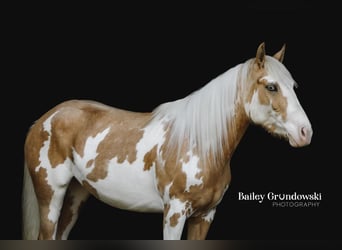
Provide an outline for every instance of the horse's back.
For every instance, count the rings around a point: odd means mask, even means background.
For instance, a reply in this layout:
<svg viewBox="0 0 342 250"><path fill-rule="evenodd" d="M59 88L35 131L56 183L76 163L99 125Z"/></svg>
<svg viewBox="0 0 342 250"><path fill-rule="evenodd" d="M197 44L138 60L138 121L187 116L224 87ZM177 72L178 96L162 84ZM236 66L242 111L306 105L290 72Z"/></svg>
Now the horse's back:
<svg viewBox="0 0 342 250"><path fill-rule="evenodd" d="M149 114L132 112L108 106L98 102L87 100L70 100L57 105L43 115L33 124L28 133L25 144L25 151L30 151L31 153L25 155L29 158L33 154L32 150L35 151L39 150L38 145L42 145L50 135L51 144L49 152L58 152L64 158L68 156L71 157L71 148L79 149L88 137L93 136L109 127L115 127L120 130L120 128L140 128L147 124L150 118Z"/></svg>

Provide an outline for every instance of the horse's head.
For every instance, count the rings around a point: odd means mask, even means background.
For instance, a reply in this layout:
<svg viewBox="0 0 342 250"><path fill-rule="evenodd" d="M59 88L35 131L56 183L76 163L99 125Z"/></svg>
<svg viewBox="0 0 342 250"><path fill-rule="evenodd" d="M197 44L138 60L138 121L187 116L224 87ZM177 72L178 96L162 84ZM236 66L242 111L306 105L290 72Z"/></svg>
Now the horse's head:
<svg viewBox="0 0 342 250"><path fill-rule="evenodd" d="M258 124L265 128L268 132L288 139L291 146L296 147L304 146L310 144L312 135L312 130L310 122L301 106L293 89L295 82L288 71L282 63L285 50L285 46L273 56L267 56L265 52L265 46L263 42L257 49L256 58L251 62L250 66L249 79L251 83L245 94L245 110L247 115L253 123Z"/></svg>

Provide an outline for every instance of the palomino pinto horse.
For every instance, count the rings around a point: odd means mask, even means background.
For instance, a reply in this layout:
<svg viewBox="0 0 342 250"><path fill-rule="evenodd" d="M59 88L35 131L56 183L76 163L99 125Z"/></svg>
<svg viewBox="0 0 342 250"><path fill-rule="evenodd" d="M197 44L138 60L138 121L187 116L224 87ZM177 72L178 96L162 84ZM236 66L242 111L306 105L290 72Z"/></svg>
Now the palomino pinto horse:
<svg viewBox="0 0 342 250"><path fill-rule="evenodd" d="M76 221L81 204L85 202L90 194L102 201L117 208L140 212L163 212L163 239L180 239L186 219L188 223L187 239L205 239L217 207L230 183L230 160L249 123L259 124L271 133L288 139L291 146L298 147L307 145L311 142L312 131L310 123L297 98L293 88L295 82L282 62L285 50L285 46L272 57L265 54L264 42L258 48L255 57L230 69L211 81L201 89L182 99L160 105L151 113L138 113L122 110L91 101L83 100L73 100L62 103L53 108L41 117L30 129L25 142L25 161L23 199L23 238L28 239L67 239L69 233Z"/></svg>

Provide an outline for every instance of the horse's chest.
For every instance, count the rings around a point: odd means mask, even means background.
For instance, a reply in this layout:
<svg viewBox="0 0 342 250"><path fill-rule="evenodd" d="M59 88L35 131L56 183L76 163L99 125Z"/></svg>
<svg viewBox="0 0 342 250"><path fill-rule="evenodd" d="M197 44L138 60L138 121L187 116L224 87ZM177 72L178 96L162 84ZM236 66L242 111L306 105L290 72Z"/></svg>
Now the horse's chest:
<svg viewBox="0 0 342 250"><path fill-rule="evenodd" d="M186 207L187 207L190 213L197 211L200 213L204 210L214 207L219 203L228 187L230 180L230 172L228 167L225 168L211 169L205 167L199 157L195 155L191 151L186 154L189 158L183 157L187 160L181 160L175 163L174 168L168 161L162 169L157 168L158 186L163 194L164 202L172 202L173 200L177 200Z"/></svg>

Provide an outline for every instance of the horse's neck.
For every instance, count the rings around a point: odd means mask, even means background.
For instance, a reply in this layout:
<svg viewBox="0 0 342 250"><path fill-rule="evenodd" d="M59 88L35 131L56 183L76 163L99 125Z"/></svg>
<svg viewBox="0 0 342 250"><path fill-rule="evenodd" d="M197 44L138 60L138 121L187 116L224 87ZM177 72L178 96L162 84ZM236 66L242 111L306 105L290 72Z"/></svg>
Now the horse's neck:
<svg viewBox="0 0 342 250"><path fill-rule="evenodd" d="M237 66L236 68L238 69L236 79L236 91L234 101L234 113L229 117L228 126L228 141L226 145L224 145L224 156L225 160L229 162L231 158L242 138L247 129L250 122L250 119L246 113L245 108L246 95L250 92L251 82L249 78L251 63L250 59L244 63Z"/></svg>
<svg viewBox="0 0 342 250"><path fill-rule="evenodd" d="M250 120L245 112L244 103L243 91L247 90L238 86L234 103L234 112L231 116L227 122L228 123L227 140L222 142L223 144L222 151L223 149L223 154L218 153L216 157L214 155L214 159L214 164L219 165L218 167L226 168L227 164L229 164L231 159L233 155L248 127L250 123ZM244 83L239 82L243 85Z"/></svg>
<svg viewBox="0 0 342 250"><path fill-rule="evenodd" d="M248 125L248 119L244 109L242 97L246 87L245 85L239 86L246 82L245 75L248 67L244 65L240 64L214 79L205 86L188 97L172 102L163 104L156 109L153 113L154 119L160 120L165 118L170 120L170 139L168 144L173 148L177 148L178 155L182 154L182 149L196 147L197 154L211 166L219 164L226 165L235 150L243 135Z"/></svg>

